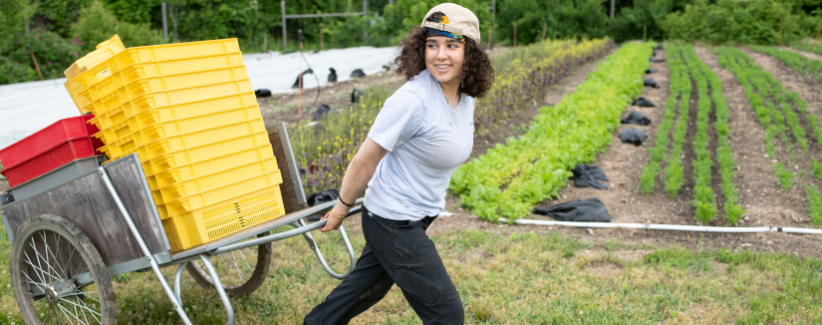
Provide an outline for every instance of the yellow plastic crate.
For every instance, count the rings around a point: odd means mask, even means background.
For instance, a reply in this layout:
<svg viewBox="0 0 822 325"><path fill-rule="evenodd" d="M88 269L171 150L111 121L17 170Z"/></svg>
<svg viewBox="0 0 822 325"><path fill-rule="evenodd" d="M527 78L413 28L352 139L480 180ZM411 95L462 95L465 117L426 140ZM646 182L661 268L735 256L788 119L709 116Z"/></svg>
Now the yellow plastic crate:
<svg viewBox="0 0 822 325"><path fill-rule="evenodd" d="M206 98L198 101L155 108L147 105L140 105L135 108L130 101L126 103L118 110L97 116L88 121L102 130L112 128L122 123L127 122L131 118L141 114L150 112L159 116L162 121L168 121L172 119L183 119L197 117L210 114L253 106L257 105L256 97L252 91L240 94L235 94L214 98Z"/></svg>
<svg viewBox="0 0 822 325"><path fill-rule="evenodd" d="M248 75L245 66L239 66L227 68L213 69L208 68L195 72L173 75L165 75L148 77L136 79L124 73L118 73L91 86L80 92L78 96L93 102L104 98L108 95L122 89L125 90L125 99L131 100L143 94L166 90L178 89L196 87L233 80L248 79Z"/></svg>
<svg viewBox="0 0 822 325"><path fill-rule="evenodd" d="M243 79L239 80L226 80L206 85L170 90L166 90L150 93L143 94L131 98L124 87L93 102L91 111L97 116L109 113L116 114L120 109L124 109L124 103L131 102L129 107L133 110L147 110L153 108L199 101L206 99L215 98L252 92L253 90L249 79Z"/></svg>
<svg viewBox="0 0 822 325"><path fill-rule="evenodd" d="M143 158L145 154L140 152L139 156L155 203L163 216L169 215L165 212L164 199L159 188L171 185L173 180L184 181L190 180L200 175L207 176L251 164L264 164L266 173L273 172L279 169L270 144L262 141L267 141L267 135L263 133L258 135L254 141L249 137L227 141L225 151L218 151L221 156L209 160L199 161L170 168L165 168L173 165L166 161L158 172L152 167L151 160ZM254 142L258 147L245 151L245 146L232 146L231 144L247 145Z"/></svg>
<svg viewBox="0 0 822 325"><path fill-rule="evenodd" d="M273 151L268 146L260 146L260 147L239 152L233 152L223 153L223 156L208 160L196 162L156 172L152 177L156 176L157 180L158 188L171 185L178 182L185 181L201 176L209 175L250 164L264 161L268 165L266 173L278 170L277 164L273 155Z"/></svg>
<svg viewBox="0 0 822 325"><path fill-rule="evenodd" d="M86 97L78 95L86 89L83 84L74 80L77 77L84 72L95 67L101 63L111 58L115 55L126 49L120 40L118 35L114 35L112 38L97 45L96 50L79 59L72 64L63 74L68 78L64 84L74 102L82 114L84 114L90 111L91 101Z"/></svg>
<svg viewBox="0 0 822 325"><path fill-rule="evenodd" d="M223 54L230 54L239 53L240 49L238 44L237 39L225 39L223 40L217 40L197 42L161 45L130 48L122 51L111 58L104 61L73 78L77 82L81 83L86 88L90 87L133 64L155 61L168 61L206 57Z"/></svg>
<svg viewBox="0 0 822 325"><path fill-rule="evenodd" d="M115 34L112 38L100 43L96 46L96 50L91 52L74 62L68 69L64 71L64 75L70 80L75 78L87 71L94 68L124 50L125 48L118 35Z"/></svg>
<svg viewBox="0 0 822 325"><path fill-rule="evenodd" d="M255 183L259 180L271 182L282 178L276 169L276 164L273 159L267 159L262 161L256 162L243 166L225 170L209 175L198 176L188 180L176 182L164 187L160 186L160 191L164 202L170 202L177 199L193 195L199 193L204 193L232 183L239 179L244 179ZM276 172L276 176L270 175ZM158 178L158 184L162 182Z"/></svg>
<svg viewBox="0 0 822 325"><path fill-rule="evenodd" d="M127 141L135 141L135 147L144 146L151 142L164 138L207 130L217 127L258 120L262 118L258 105L248 107L223 111L197 117L182 119L172 119L171 114L163 115L158 112L146 112L117 125L113 128L103 129L93 136L101 139L105 143L123 143Z"/></svg>
<svg viewBox="0 0 822 325"><path fill-rule="evenodd" d="M254 148L263 144L268 144L268 138L259 134L265 132L265 126L261 118L228 125L209 126L212 128L195 132L169 135L168 137L155 139L154 142L145 140L140 132L134 133L117 142L110 142L99 150L106 153L110 159L118 159L126 155L136 152L147 159L152 159L164 154L182 150L189 150L197 153L201 152L216 151L212 154L220 154L219 150L229 149L228 141L233 140L244 143L255 142ZM140 151L140 147L145 147L146 151ZM258 143L264 139L265 143Z"/></svg>
<svg viewBox="0 0 822 325"><path fill-rule="evenodd" d="M233 197L239 194L246 193L282 183L282 176L280 171L276 171L265 175L257 175L244 179L238 180L220 187L193 194L173 200L164 200L164 208L159 209L161 219L183 214L223 201L226 197Z"/></svg>
<svg viewBox="0 0 822 325"><path fill-rule="evenodd" d="M271 186L256 191L229 199L163 220L163 226L171 247L171 252L176 252L187 249L219 239L256 225L282 217L285 213L279 186Z"/></svg>

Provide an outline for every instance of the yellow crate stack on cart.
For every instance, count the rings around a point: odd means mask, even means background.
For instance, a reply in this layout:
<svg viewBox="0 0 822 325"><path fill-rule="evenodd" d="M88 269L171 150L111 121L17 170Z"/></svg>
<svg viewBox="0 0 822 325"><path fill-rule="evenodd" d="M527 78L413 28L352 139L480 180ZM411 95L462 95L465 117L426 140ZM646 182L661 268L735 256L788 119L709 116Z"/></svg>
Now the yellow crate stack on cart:
<svg viewBox="0 0 822 325"><path fill-rule="evenodd" d="M101 130L96 136L106 144L101 150L112 160L134 153L138 153L173 252L191 248L229 235L285 214L279 187L282 179L236 39L232 39L152 46L116 50L117 38L97 46L109 52L97 50L92 65L86 64L79 69L65 72L68 78L66 85L81 112L91 112L96 116L89 121Z"/></svg>

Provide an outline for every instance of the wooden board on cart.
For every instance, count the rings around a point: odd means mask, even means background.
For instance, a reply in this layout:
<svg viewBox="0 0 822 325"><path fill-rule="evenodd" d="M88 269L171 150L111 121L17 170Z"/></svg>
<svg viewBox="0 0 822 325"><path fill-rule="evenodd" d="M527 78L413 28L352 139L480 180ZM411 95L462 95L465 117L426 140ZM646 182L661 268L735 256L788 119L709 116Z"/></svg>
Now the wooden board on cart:
<svg viewBox="0 0 822 325"><path fill-rule="evenodd" d="M11 239L16 231L27 218L45 214L54 214L65 218L72 222L85 233L97 248L106 267L144 258L137 242L129 230L124 218L120 213L99 172L95 170L85 174L72 181L24 200L3 206L3 212L9 234ZM146 194L151 192L145 187L145 177L135 154L132 159L122 159L105 166L115 188L152 254L167 252L169 248L159 217L155 215L154 203L152 198Z"/></svg>

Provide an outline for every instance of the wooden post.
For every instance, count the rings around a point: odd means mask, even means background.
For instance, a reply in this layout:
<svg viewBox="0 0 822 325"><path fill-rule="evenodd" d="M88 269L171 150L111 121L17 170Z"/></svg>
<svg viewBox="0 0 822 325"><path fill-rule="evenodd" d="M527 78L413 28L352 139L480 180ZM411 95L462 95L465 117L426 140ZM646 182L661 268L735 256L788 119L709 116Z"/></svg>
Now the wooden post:
<svg viewBox="0 0 822 325"><path fill-rule="evenodd" d="M822 29L822 18L820 18L820 23L819 23L815 39L814 44L812 50L813 53L817 53L815 51L816 44L818 43L820 33L820 29Z"/></svg>
<svg viewBox="0 0 822 325"><path fill-rule="evenodd" d="M299 44L300 52L299 61L298 92L298 118L301 118L301 95L303 76L301 67L302 57L302 43L300 40Z"/></svg>
<svg viewBox="0 0 822 325"><path fill-rule="evenodd" d="M324 51L324 45L323 36L322 27L320 24L319 29L320 39L321 51Z"/></svg>
<svg viewBox="0 0 822 325"><path fill-rule="evenodd" d="M285 0L282 0L281 3L282 32L283 40L283 53L287 52L287 40L286 19Z"/></svg>
<svg viewBox="0 0 822 325"><path fill-rule="evenodd" d="M492 24L489 24L489 35L488 39L489 45L489 50L493 50L493 46L492 41L493 41L492 32Z"/></svg>
<svg viewBox="0 0 822 325"><path fill-rule="evenodd" d="M263 53L267 53L267 31L264 35L264 46L263 46L264 48Z"/></svg>
<svg viewBox="0 0 822 325"><path fill-rule="evenodd" d="M517 46L517 26L515 22L513 25L513 26L514 44L515 49Z"/></svg>
<svg viewBox="0 0 822 325"><path fill-rule="evenodd" d="M544 41L546 36L547 28L547 22L544 21L544 26L542 36L542 41Z"/></svg>
<svg viewBox="0 0 822 325"><path fill-rule="evenodd" d="M783 30L783 25L784 17L781 17L780 20L780 29L779 42L779 46L782 46Z"/></svg>
<svg viewBox="0 0 822 325"><path fill-rule="evenodd" d="M30 53L39 76L41 81L43 81L44 80L40 69L35 56L33 53L33 51L30 51Z"/></svg>
<svg viewBox="0 0 822 325"><path fill-rule="evenodd" d="M167 13L167 7L166 2L163 2L161 6L162 14L163 29L164 41L168 42L168 34Z"/></svg>

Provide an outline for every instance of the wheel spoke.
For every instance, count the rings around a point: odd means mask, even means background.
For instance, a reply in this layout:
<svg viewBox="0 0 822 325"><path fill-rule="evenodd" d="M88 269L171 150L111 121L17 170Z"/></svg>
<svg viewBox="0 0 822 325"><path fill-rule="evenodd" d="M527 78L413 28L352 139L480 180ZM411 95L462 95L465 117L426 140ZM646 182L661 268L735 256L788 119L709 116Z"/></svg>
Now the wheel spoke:
<svg viewBox="0 0 822 325"><path fill-rule="evenodd" d="M82 323L82 319L81 321L76 315L71 314L71 312L66 308L61 305L61 304L58 303L54 305L61 309L64 313L65 314L70 315L74 318L79 322ZM66 301L62 299L61 299L59 300ZM70 317L69 320L71 319Z"/></svg>
<svg viewBox="0 0 822 325"><path fill-rule="evenodd" d="M31 267L35 269L35 273L40 280L41 282L45 283L44 274L40 273L37 272L37 270L43 271L38 266L34 265L27 253L25 253L27 262ZM27 273L22 273L25 274Z"/></svg>
<svg viewBox="0 0 822 325"><path fill-rule="evenodd" d="M84 301L78 299L78 302L83 306L90 311L93 318L99 322L97 323L102 323L95 315L96 312L88 307ZM97 314L100 315L102 318L102 315L101 314ZM99 305L99 302L98 303Z"/></svg>
<svg viewBox="0 0 822 325"><path fill-rule="evenodd" d="M52 252L47 243L46 237L45 236L45 232L43 232L41 238L42 236L43 240L46 244L46 251L47 261L49 252L54 258L55 264L59 267L61 272L59 273L62 277L66 277L68 276L60 261L58 261L57 256ZM56 236L59 240L62 236ZM59 245L57 248L59 252ZM56 268L54 271L57 272Z"/></svg>
<svg viewBox="0 0 822 325"><path fill-rule="evenodd" d="M58 316L66 316L70 323L72 323L71 320L62 309L60 305L59 304L55 305L59 308L53 308L58 311ZM65 324L62 317L57 318L59 319L61 324Z"/></svg>
<svg viewBox="0 0 822 325"><path fill-rule="evenodd" d="M247 248L245 249L239 250L238 253L244 262L245 262L247 269L253 269L249 262L248 261L245 257L245 255L241 252L248 250Z"/></svg>
<svg viewBox="0 0 822 325"><path fill-rule="evenodd" d="M87 324L90 324L86 315L86 312L82 308L80 309ZM74 299L78 301L80 301L80 299L76 297ZM75 312L77 308L77 307L75 304Z"/></svg>
<svg viewBox="0 0 822 325"><path fill-rule="evenodd" d="M52 279L60 279L60 277L53 274L43 269L41 264L40 261L44 259L42 257L39 253L36 248L36 244L35 246L32 246L36 249L34 251L37 258L38 264L40 266L40 270L46 274L48 274ZM46 258L45 262L48 263L48 261ZM29 243L33 245L33 241Z"/></svg>
<svg viewBox="0 0 822 325"><path fill-rule="evenodd" d="M232 253L230 256L233 264L238 273L238 277L241 283L244 278L244 274L240 269L235 258Z"/></svg>
<svg viewBox="0 0 822 325"><path fill-rule="evenodd" d="M27 278L29 283L36 284L39 286L43 287L47 287L47 285L43 283L39 283L31 279L28 274L24 273L22 274Z"/></svg>

